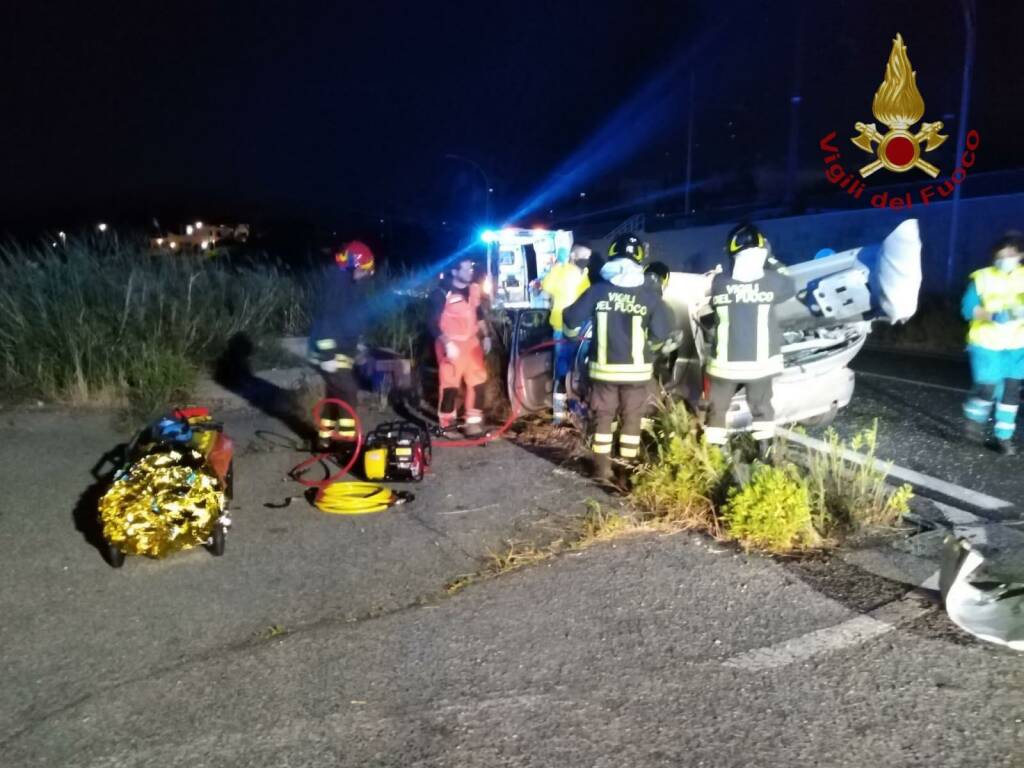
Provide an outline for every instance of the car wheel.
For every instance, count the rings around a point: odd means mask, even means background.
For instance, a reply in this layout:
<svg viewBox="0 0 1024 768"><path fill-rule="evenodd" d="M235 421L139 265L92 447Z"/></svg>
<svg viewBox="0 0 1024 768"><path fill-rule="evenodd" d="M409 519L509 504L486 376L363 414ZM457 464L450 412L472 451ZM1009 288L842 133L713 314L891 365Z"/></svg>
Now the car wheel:
<svg viewBox="0 0 1024 768"><path fill-rule="evenodd" d="M113 544L107 544L107 561L112 568L120 568L124 565L125 559L125 553L118 548Z"/></svg>

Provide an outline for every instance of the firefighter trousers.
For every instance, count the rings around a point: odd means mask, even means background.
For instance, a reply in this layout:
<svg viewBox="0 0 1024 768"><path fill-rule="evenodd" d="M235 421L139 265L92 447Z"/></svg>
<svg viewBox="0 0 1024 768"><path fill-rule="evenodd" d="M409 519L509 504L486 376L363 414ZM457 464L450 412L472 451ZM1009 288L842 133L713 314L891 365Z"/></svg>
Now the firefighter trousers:
<svg viewBox="0 0 1024 768"><path fill-rule="evenodd" d="M650 382L616 383L593 381L589 400L594 422L594 432L592 449L598 461L610 459L614 441L613 424L618 417L620 424L618 455L624 459L633 460L639 457L641 422L646 413L650 400Z"/></svg>
<svg viewBox="0 0 1024 768"><path fill-rule="evenodd" d="M354 440L356 436L356 422L348 412L335 404L326 404L321 412L318 426L318 439L321 445L333 439ZM359 387L352 368L340 368L333 372L320 371L325 383L326 397L343 401L355 411L357 406Z"/></svg>
<svg viewBox="0 0 1024 768"><path fill-rule="evenodd" d="M774 411L772 403L773 385L773 376L745 382L725 379L709 376L709 405L704 433L709 444L723 445L727 442L728 432L726 419L733 397L740 388L744 387L752 419L752 423L749 430L754 438L758 440L771 439L775 434Z"/></svg>

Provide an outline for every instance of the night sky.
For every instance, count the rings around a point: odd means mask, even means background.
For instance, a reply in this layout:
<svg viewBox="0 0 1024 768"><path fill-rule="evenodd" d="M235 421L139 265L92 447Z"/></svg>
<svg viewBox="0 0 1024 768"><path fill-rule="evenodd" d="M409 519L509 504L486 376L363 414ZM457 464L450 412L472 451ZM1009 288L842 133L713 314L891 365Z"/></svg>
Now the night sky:
<svg viewBox="0 0 1024 768"><path fill-rule="evenodd" d="M746 188L777 189L785 170L793 93L802 96L797 118L800 180L810 186L821 170L817 140L833 128L852 137L855 120L871 121L871 97L880 83L894 34L903 33L926 105L926 120L944 119L951 139L936 154L938 163L952 170L963 55L963 25L960 0L827 2L468 2L449 0L434 3L186 2L164 3L22 3L5 10L6 72L0 83L4 156L0 227L93 217L299 216L326 221L361 215L467 227L483 218L483 183L472 165L443 157L450 152L476 160L490 177L494 210L508 215L552 180L548 176L659 75L663 83L573 169L558 200L542 203L564 215L580 213L578 191L605 202L628 203L630 193L679 185L684 179L690 70L695 82L693 179L717 183L735 198ZM977 172L1024 167L1024 15L1018 2L979 0L977 56L969 121L983 135ZM597 150L610 142L616 148L607 159Z"/></svg>

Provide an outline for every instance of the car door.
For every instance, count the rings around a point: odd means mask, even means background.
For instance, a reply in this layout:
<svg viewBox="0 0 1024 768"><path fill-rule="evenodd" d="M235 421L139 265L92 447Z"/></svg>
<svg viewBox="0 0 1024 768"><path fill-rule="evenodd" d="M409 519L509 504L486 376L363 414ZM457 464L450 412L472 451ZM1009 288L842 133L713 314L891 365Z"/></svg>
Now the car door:
<svg viewBox="0 0 1024 768"><path fill-rule="evenodd" d="M549 322L549 310L537 308L512 309L512 335L507 376L509 397L513 404L517 404L521 411L529 413L538 411L550 406L552 397L554 360L551 342L552 332Z"/></svg>

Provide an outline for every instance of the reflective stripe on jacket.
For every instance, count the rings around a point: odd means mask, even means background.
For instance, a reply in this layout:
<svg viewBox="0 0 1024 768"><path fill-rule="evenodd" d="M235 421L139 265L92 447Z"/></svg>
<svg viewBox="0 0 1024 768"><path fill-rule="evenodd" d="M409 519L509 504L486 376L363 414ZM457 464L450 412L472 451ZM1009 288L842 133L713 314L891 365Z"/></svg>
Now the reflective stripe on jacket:
<svg viewBox="0 0 1024 768"><path fill-rule="evenodd" d="M549 322L554 331L561 331L563 326L563 310L574 302L586 291L590 284L587 274L575 264L569 263L555 263L541 282L543 291L552 297L552 305Z"/></svg>

